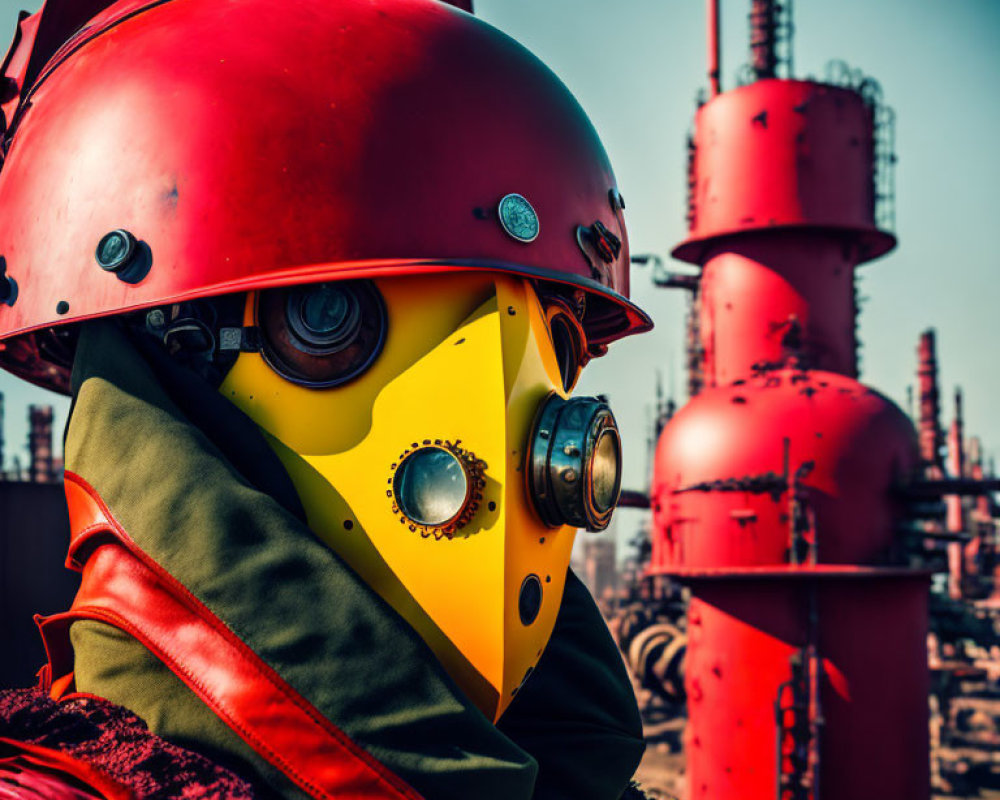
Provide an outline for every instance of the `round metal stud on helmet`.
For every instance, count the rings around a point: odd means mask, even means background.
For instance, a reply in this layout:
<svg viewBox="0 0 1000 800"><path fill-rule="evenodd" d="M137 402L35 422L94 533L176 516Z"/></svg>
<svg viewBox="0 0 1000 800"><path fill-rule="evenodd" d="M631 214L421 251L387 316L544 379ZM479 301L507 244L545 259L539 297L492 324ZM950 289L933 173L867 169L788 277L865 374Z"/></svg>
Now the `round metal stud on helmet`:
<svg viewBox="0 0 1000 800"><path fill-rule="evenodd" d="M50 330L84 319L248 290L395 275L477 270L511 272L588 295L583 324L591 355L615 339L650 328L649 318L628 301L628 259L621 200L605 152L586 116L565 86L526 49L482 21L436 0L298 0L246 0L235 6L206 0L120 0L96 15L55 52L34 52L26 71L32 36L24 36L7 62L7 81L20 92L6 103L5 159L0 174L0 248L7 285L19 287L0 307L0 364L41 385L66 392L69 368L54 357ZM292 327L301 344L318 334Z"/></svg>

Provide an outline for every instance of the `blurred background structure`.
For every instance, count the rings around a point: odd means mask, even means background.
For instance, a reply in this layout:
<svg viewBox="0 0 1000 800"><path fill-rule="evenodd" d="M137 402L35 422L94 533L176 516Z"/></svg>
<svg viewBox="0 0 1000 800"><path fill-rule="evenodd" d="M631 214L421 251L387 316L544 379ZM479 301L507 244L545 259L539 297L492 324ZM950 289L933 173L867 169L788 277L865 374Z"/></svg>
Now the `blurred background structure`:
<svg viewBox="0 0 1000 800"><path fill-rule="evenodd" d="M1000 299L993 217L1000 167L995 141L1000 125L1000 5L992 0L843 2L724 0L721 5L653 0L475 0L475 13L531 48L562 77L587 109L607 146L625 196L633 257L633 297L655 317L657 331L615 345L615 358L597 360L585 371L579 392L609 395L625 439L625 503L607 534L579 536L576 568L598 598L633 673L646 718L650 747L642 774L651 791L678 797L773 797L790 800L991 796L1000 789L1000 550L994 462L1000 429L991 398L1000 395L994 318ZM1 374L0 419L0 606L18 612L0 619L0 641L25 643L0 685L21 681L40 662L29 614L54 612L71 593L74 576L58 568L65 548L65 511L60 500L61 434L69 403ZM698 426L735 431L711 463L699 457L705 435ZM18 5L0 0L0 29L13 33ZM807 437L835 444L806 452Z"/></svg>

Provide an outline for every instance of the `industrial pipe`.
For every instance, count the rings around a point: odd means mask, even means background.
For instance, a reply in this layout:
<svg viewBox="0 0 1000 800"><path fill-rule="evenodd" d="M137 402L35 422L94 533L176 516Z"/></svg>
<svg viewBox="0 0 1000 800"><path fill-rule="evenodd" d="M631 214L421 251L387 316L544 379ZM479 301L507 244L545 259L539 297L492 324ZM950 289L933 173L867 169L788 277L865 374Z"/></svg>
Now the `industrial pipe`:
<svg viewBox="0 0 1000 800"><path fill-rule="evenodd" d="M711 98L719 95L721 91L720 72L721 68L720 45L720 30L719 7L720 0L707 0L708 65L708 74Z"/></svg>

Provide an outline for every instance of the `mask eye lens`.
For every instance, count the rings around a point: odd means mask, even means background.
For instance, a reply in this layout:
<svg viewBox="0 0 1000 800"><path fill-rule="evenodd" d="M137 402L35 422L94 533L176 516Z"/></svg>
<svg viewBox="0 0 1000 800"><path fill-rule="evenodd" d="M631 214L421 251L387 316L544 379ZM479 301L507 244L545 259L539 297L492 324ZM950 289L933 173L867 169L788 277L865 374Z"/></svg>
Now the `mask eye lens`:
<svg viewBox="0 0 1000 800"><path fill-rule="evenodd" d="M361 302L350 283L341 284L331 283L304 287L292 291L287 298L286 315L288 325L302 351L315 355L325 355L340 351L351 344L358 335L362 325Z"/></svg>
<svg viewBox="0 0 1000 800"><path fill-rule="evenodd" d="M596 398L580 398L564 399L553 392L541 405L533 427L528 453L529 491L535 510L544 522L552 527L566 524L595 531L607 528L620 493L621 477L621 442L614 416L605 402Z"/></svg>
<svg viewBox="0 0 1000 800"><path fill-rule="evenodd" d="M460 462L450 451L434 447L425 447L416 451L401 463L394 480L394 490L397 502L403 514L411 520L421 525L442 526L456 518L465 507L468 496L468 478Z"/></svg>
<svg viewBox="0 0 1000 800"><path fill-rule="evenodd" d="M582 325L564 301L554 298L546 304L545 313L564 391L569 392L577 381L583 367L589 359L587 352L586 339Z"/></svg>
<svg viewBox="0 0 1000 800"><path fill-rule="evenodd" d="M575 383L580 370L576 344L573 333L564 317L560 315L554 318L550 323L552 338L564 390L569 391Z"/></svg>
<svg viewBox="0 0 1000 800"><path fill-rule="evenodd" d="M602 514L612 510L618 498L621 470L620 462L619 441L617 434L611 429L606 429L600 436L594 449L591 471L593 502L598 512Z"/></svg>
<svg viewBox="0 0 1000 800"><path fill-rule="evenodd" d="M292 382L315 388L326 388L341 385L363 373L374 361L384 345L387 328L384 300L372 282L360 280L335 282L264 291L259 294L257 304L257 321L261 334L263 357L274 370Z"/></svg>
<svg viewBox="0 0 1000 800"><path fill-rule="evenodd" d="M328 284L324 284L307 293L301 302L299 312L302 321L306 328L319 335L326 335L346 327L350 318L357 315L358 305L356 299L341 288Z"/></svg>

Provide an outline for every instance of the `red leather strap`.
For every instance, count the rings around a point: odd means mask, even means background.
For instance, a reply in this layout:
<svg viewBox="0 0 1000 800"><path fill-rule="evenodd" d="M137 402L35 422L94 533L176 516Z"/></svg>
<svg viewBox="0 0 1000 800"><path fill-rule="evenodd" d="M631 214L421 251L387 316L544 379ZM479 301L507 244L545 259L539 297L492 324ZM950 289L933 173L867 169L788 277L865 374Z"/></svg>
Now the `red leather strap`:
<svg viewBox="0 0 1000 800"><path fill-rule="evenodd" d="M300 695L181 584L136 546L87 482L67 470L65 482L72 532L68 563L83 571L82 586L71 611L42 623L47 642L74 619L92 619L108 623L129 633L156 655L223 720L260 755L283 772L312 797L327 800L419 800L421 796L357 745ZM58 665L51 664L51 679L62 677Z"/></svg>

